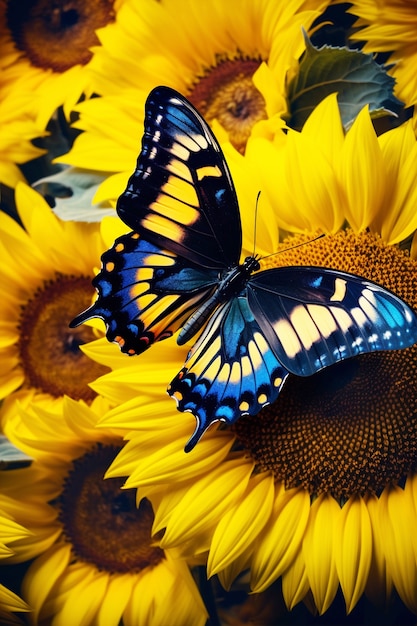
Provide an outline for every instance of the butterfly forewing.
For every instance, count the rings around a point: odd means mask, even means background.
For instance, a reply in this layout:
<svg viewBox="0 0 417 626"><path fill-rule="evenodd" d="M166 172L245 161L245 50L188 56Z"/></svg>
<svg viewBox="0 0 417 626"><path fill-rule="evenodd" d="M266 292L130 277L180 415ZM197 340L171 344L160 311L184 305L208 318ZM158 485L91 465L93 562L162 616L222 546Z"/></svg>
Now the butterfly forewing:
<svg viewBox="0 0 417 626"><path fill-rule="evenodd" d="M308 376L325 367L347 358L363 353L381 350L399 349L412 345L417 339L417 323L415 314L402 300L389 291L373 283L350 274L328 269L309 267L286 267L264 271L250 278L248 289L249 304L271 347L284 367L294 374Z"/></svg>
<svg viewBox="0 0 417 626"><path fill-rule="evenodd" d="M151 92L146 104L145 117L145 131L136 170L130 179L126 190L118 200L117 211L123 221L148 240L204 267L222 269L238 262L241 250L241 224L236 195L229 171L218 143L207 125L191 104L168 88L160 87Z"/></svg>

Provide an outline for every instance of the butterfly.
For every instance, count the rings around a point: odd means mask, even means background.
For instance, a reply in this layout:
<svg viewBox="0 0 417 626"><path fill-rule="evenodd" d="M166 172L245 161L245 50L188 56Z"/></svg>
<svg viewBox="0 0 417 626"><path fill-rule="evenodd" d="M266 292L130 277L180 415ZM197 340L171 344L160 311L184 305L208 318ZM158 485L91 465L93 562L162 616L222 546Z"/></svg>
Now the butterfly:
<svg viewBox="0 0 417 626"><path fill-rule="evenodd" d="M140 354L157 342L178 333L177 343L181 345L195 339L183 367L168 386L168 392L176 401L178 410L191 412L196 418L196 428L184 450L190 451L212 423L218 421L230 424L245 414L255 415L266 405L276 400L288 375L309 376L342 360L367 352L405 348L417 342L417 318L412 309L393 293L372 282L344 272L318 267L283 267L260 271L259 258L250 255L240 263L242 232L238 202L232 178L219 144L204 119L182 95L167 87L158 87L149 94L145 107L144 134L136 168L117 204L117 214L133 231L118 238L111 249L103 254L101 271L92 281L98 293L95 303L71 322L74 327L95 316L105 321L107 338L129 355Z"/></svg>

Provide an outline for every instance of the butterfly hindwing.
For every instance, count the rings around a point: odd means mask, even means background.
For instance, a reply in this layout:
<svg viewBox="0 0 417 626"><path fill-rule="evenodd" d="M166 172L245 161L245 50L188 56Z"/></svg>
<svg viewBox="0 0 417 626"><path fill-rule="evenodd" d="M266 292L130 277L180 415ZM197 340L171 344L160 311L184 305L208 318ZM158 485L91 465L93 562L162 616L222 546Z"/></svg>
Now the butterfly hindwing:
<svg viewBox="0 0 417 626"><path fill-rule="evenodd" d="M169 88L159 87L151 92L145 106L145 130L136 170L129 180L127 188L118 200L117 211L122 220L143 237L163 248L168 249L187 259L204 267L222 269L238 262L241 250L241 225L236 195L230 173L218 143L205 121L188 101Z"/></svg>
<svg viewBox="0 0 417 626"><path fill-rule="evenodd" d="M192 412L197 420L197 427L185 450L190 451L211 423L220 421L233 424L241 415L258 413L262 407L276 399L288 373L272 351L249 307L246 292L221 305L213 314L202 333L190 351L184 367L169 385L167 392L176 399L179 410Z"/></svg>
<svg viewBox="0 0 417 626"><path fill-rule="evenodd" d="M71 325L75 326L93 317L101 318L105 322L107 329L106 335L109 341L118 343L122 351L131 355L141 353L155 342L172 336L192 313L214 290L218 273L214 270L202 269L186 261L172 252L163 249L141 238L135 233L130 233L117 239L112 248L102 255L102 270L92 281L98 292L97 300L89 309L74 319Z"/></svg>
<svg viewBox="0 0 417 626"><path fill-rule="evenodd" d="M308 376L325 367L347 358L363 353L381 350L400 349L411 345L417 340L417 326L415 314L401 299L379 285L350 274L329 269L310 267L284 267L261 272L250 278L248 285L248 298L249 304L265 335L271 348L285 368L297 375Z"/></svg>

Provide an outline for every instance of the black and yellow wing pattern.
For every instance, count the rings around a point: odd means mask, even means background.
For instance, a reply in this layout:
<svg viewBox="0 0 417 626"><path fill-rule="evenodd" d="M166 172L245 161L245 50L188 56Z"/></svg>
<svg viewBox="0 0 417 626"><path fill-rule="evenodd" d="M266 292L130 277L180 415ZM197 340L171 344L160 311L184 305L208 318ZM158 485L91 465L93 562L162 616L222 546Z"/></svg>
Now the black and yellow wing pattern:
<svg viewBox="0 0 417 626"><path fill-rule="evenodd" d="M232 423L245 414L255 415L264 406L276 400L288 375L308 376L339 361L367 352L406 348L417 342L417 317L413 310L393 293L376 284L354 275L325 268L305 267L286 267L260 271L258 259L250 256L240 263L242 236L239 209L232 179L220 147L204 119L184 97L168 87L158 87L150 93L145 108L145 130L137 166L117 204L118 215L134 231L117 239L112 248L102 255L102 270L93 281L98 293L95 303L71 322L74 327L92 317L101 318L106 324L108 340L117 342L128 355L139 354L156 342L178 333L178 343L194 340L183 368L168 386L168 393L176 400L179 411L189 411L196 416L197 426L185 449L190 451L213 421Z"/></svg>

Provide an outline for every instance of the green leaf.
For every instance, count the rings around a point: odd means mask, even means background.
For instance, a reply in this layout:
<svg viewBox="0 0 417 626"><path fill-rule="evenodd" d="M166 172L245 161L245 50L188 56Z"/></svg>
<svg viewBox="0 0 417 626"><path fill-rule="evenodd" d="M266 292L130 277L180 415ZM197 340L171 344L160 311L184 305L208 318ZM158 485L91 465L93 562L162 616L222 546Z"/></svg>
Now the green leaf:
<svg viewBox="0 0 417 626"><path fill-rule="evenodd" d="M386 68L377 64L372 55L342 47L324 46L316 49L304 32L306 50L299 64L299 71L288 85L288 115L286 121L291 128L300 130L316 105L331 93L338 92L338 101L344 128L349 128L361 109L368 104L372 117L377 117L388 114L396 116L395 109L399 109L403 103L393 95L395 79L387 74Z"/></svg>

